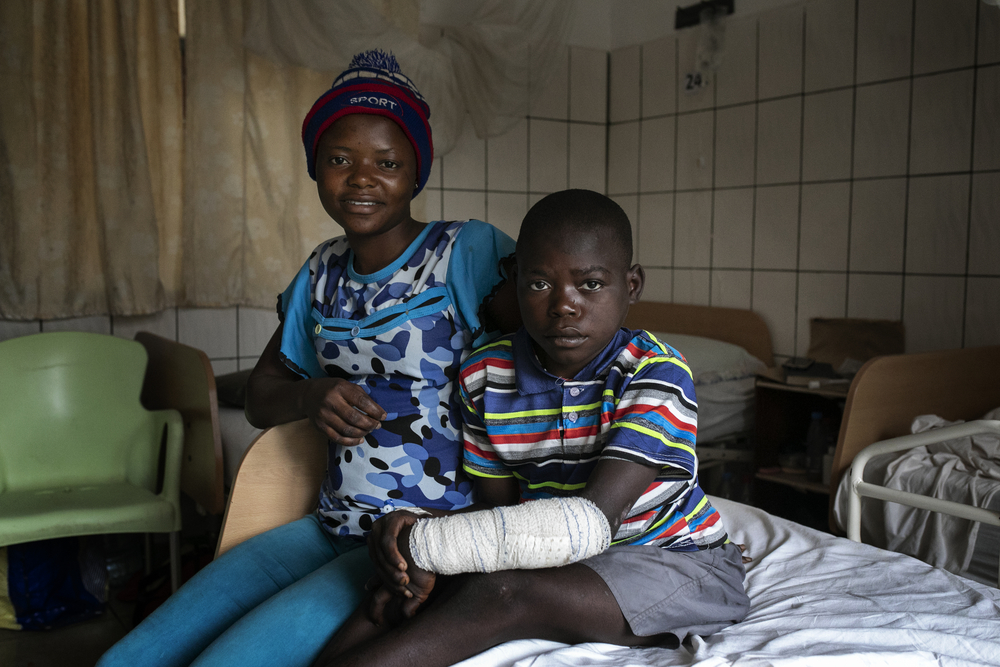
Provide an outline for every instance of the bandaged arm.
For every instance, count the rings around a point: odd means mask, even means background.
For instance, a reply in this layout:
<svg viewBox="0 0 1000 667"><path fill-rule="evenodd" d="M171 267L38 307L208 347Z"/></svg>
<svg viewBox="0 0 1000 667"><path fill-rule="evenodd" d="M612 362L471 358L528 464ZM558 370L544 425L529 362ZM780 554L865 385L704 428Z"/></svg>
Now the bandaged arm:
<svg viewBox="0 0 1000 667"><path fill-rule="evenodd" d="M511 569L534 569L563 566L597 555L607 549L611 540L611 528L605 515L594 502L581 496L536 500L517 505L416 521L409 536L409 548L416 566L428 571L448 575L469 572L485 573Z"/></svg>

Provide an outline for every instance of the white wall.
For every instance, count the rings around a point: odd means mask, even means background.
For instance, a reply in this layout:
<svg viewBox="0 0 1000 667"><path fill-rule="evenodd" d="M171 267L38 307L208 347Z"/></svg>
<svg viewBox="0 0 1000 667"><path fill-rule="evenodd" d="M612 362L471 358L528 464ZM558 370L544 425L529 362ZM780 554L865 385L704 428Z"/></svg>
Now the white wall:
<svg viewBox="0 0 1000 667"><path fill-rule="evenodd" d="M203 350L209 357L217 375L252 367L278 324L276 311L240 307L195 309L183 308L172 308L154 315L137 317L118 317L98 316L45 321L20 322L0 320L0 340L36 333L55 331L82 331L114 335L131 339L139 331L149 331Z"/></svg>
<svg viewBox="0 0 1000 667"><path fill-rule="evenodd" d="M697 4L698 0L572 0L572 14L567 36L567 45L607 51L648 42L674 33L676 8ZM475 10L475 3L464 0L420 0L420 24L447 25L458 24L468 19ZM785 5L804 2L802 0L734 0L734 18L755 14Z"/></svg>

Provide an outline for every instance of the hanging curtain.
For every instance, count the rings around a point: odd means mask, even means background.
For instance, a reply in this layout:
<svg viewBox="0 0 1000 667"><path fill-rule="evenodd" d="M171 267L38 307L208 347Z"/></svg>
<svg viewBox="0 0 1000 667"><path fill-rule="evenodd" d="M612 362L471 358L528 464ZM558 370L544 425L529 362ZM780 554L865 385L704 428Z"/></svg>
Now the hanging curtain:
<svg viewBox="0 0 1000 667"><path fill-rule="evenodd" d="M91 0L82 3L51 0L5 0L0 3L0 245L0 319L47 319L100 314L132 315L153 313L176 302L180 281L182 90L176 0Z"/></svg>
<svg viewBox="0 0 1000 667"><path fill-rule="evenodd" d="M539 91L550 75L569 19L570 0L487 0L474 3L465 21L453 26L420 26L418 0L199 0L187 4L184 247L185 304L195 306L245 305L269 308L316 244L341 232L323 210L306 171L300 135L302 117L357 52L377 47L392 52L429 102L436 159L454 146L467 114L480 137L501 135L527 114L529 94Z"/></svg>

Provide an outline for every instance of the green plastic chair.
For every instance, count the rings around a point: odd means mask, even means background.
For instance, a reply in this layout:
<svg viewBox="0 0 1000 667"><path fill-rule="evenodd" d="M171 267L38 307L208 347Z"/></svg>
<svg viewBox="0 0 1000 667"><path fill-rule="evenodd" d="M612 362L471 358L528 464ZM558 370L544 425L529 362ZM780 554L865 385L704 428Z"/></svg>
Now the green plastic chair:
<svg viewBox="0 0 1000 667"><path fill-rule="evenodd" d="M179 583L179 533L181 526L179 486L183 439L182 416L175 410L148 411L139 403L147 357L141 343L106 335L71 332L37 334L0 342L0 546L59 537L112 533L170 533L171 584L175 591Z"/></svg>

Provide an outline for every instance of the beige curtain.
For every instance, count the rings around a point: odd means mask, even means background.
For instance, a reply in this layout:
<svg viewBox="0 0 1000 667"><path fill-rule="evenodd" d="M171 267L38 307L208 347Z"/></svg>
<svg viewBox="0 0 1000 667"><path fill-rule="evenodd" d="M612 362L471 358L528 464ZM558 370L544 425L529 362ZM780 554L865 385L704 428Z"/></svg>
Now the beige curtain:
<svg viewBox="0 0 1000 667"><path fill-rule="evenodd" d="M451 148L466 112L482 136L498 133L527 109L526 91L544 78L549 57L567 22L569 0L540 3L479 0L468 24L428 31L438 40L434 49L420 45L418 0L377 0L331 3L326 0L200 0L188 3L183 83L178 34L177 0L3 0L0 4L0 284L0 319L49 319L100 314L139 315L176 305L270 307L315 244L340 232L321 207L305 168L300 138L301 119L317 96L326 90L356 50L394 44L404 66L433 102L436 157ZM414 215L424 219L422 197L414 201Z"/></svg>
<svg viewBox="0 0 1000 667"><path fill-rule="evenodd" d="M182 90L176 0L5 0L0 3L0 219L0 319L45 319L98 314L147 314L175 303L180 277Z"/></svg>

